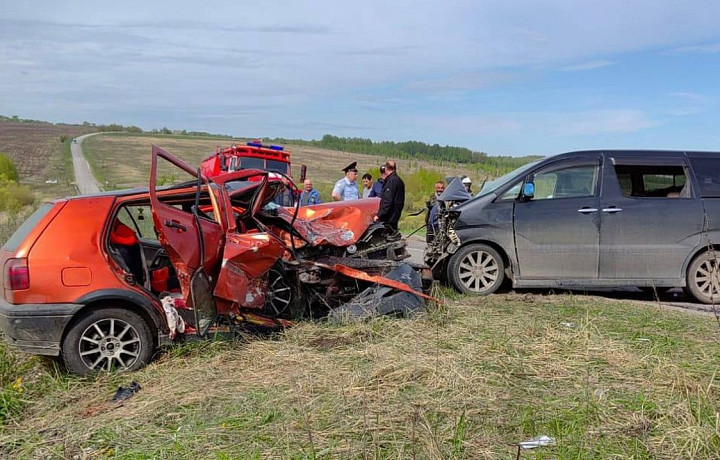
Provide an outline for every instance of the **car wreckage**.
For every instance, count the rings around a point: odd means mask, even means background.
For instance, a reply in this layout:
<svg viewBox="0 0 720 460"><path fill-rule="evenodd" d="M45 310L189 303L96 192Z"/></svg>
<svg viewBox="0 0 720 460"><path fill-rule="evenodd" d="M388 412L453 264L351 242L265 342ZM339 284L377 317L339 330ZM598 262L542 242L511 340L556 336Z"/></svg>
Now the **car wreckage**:
<svg viewBox="0 0 720 460"><path fill-rule="evenodd" d="M278 173L255 169L241 170L209 178L159 147L153 146L149 190L123 190L57 200L41 207L1 249L0 260L4 275L0 300L0 324L7 340L22 350L36 354L61 356L69 371L83 375L102 370L135 370L150 361L156 348L179 337L210 336L254 328L282 328L301 318L366 318L375 314L410 315L423 308L433 277L427 265L407 263L406 243L398 234L372 221L380 203L378 198L291 208L274 204L288 186L294 194L297 190L289 177L275 178ZM189 181L170 186L159 186L167 170L188 175Z"/></svg>

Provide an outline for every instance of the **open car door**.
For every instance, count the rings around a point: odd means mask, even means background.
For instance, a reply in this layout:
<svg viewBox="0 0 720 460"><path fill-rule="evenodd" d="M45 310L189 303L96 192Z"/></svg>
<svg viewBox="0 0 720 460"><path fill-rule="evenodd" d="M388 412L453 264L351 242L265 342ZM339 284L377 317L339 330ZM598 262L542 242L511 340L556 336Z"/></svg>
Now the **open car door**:
<svg viewBox="0 0 720 460"><path fill-rule="evenodd" d="M268 199L268 180L267 173L260 173L262 179L254 188L249 188L247 194L252 193L245 211L232 220L228 220L228 227L224 248L223 259L214 293L217 298L224 299L237 304L243 308L258 309L267 309L270 315L278 316L289 306L291 298L291 290L281 278L281 273L270 270L282 257L286 250L284 244L274 236L268 233L264 225L254 217ZM232 176L226 178L220 177L216 178L218 185L225 189L232 189Z"/></svg>
<svg viewBox="0 0 720 460"><path fill-rule="evenodd" d="M159 240L166 251L176 271L183 297L188 307L194 310L196 322L195 327L199 336L205 334L217 315L217 310L212 293L220 264L225 238L224 231L221 223L220 190L216 185L209 182L203 184L203 178L190 166L159 147L153 145L149 192L154 223L158 233ZM162 158L181 170L183 175L188 175L197 181L194 188L190 186L179 188L172 192L158 192L158 158ZM199 209L201 203L205 209L209 203L212 208L212 213L202 213Z"/></svg>

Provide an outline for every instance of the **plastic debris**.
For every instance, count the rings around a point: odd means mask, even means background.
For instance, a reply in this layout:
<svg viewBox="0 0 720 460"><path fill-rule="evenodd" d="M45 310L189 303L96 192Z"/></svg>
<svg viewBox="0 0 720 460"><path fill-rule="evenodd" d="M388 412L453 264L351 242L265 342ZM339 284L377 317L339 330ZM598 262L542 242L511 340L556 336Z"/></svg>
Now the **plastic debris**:
<svg viewBox="0 0 720 460"><path fill-rule="evenodd" d="M120 386L117 390L111 401L114 402L118 402L123 401L129 398L139 391L142 387L134 380L128 387L124 387Z"/></svg>
<svg viewBox="0 0 720 460"><path fill-rule="evenodd" d="M518 445L521 448L526 450L531 449L538 448L536 447L552 446L556 444L556 439L545 435L541 435L527 441L519 442Z"/></svg>
<svg viewBox="0 0 720 460"><path fill-rule="evenodd" d="M182 302L181 298L170 296L172 295L162 296L161 301L166 317L168 324L170 340L173 340L178 333L184 333L185 329L185 324L183 318L180 316L175 307L177 301Z"/></svg>
<svg viewBox="0 0 720 460"><path fill-rule="evenodd" d="M575 324L571 322L561 322L560 324L565 327L570 328L574 328L575 326Z"/></svg>
<svg viewBox="0 0 720 460"><path fill-rule="evenodd" d="M411 317L417 313L424 310L424 300L416 295L408 292L400 291L387 286L377 284L366 289L348 302L331 311L327 318L331 321L338 322L357 320L365 320L375 316L386 315L393 315L403 317ZM419 274L409 264L401 264L387 274L386 278L402 282L417 292L422 292L422 282Z"/></svg>

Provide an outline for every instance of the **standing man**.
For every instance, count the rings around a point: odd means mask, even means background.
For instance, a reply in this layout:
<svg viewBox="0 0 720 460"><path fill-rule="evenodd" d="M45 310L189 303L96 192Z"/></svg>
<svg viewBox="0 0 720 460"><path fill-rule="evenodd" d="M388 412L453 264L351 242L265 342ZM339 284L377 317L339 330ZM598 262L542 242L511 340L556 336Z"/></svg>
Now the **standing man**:
<svg viewBox="0 0 720 460"><path fill-rule="evenodd" d="M443 181L437 181L434 186L435 190L426 204L427 209L426 218L426 243L430 243L434 240L435 232L434 223L431 219L431 216L433 209L437 204L438 197L443 193L445 189L445 185ZM434 217L437 216L436 212Z"/></svg>
<svg viewBox="0 0 720 460"><path fill-rule="evenodd" d="M365 173L362 177L363 186L362 198L367 198L369 197L371 192L372 192L373 184L372 175L368 173Z"/></svg>
<svg viewBox="0 0 720 460"><path fill-rule="evenodd" d="M312 182L309 178L304 181L304 188L300 196L300 206L305 206L318 204L322 203L319 193L313 186Z"/></svg>
<svg viewBox="0 0 720 460"><path fill-rule="evenodd" d="M398 222L404 207L405 195L405 186L403 180L396 174L396 163L392 160L388 160L385 165L386 171L386 176L382 191L379 209L377 214L373 220L383 222L386 226L398 232Z"/></svg>
<svg viewBox="0 0 720 460"><path fill-rule="evenodd" d="M380 178L373 184L372 189L369 194L369 197L379 197L381 196L385 178L386 176L386 169L385 165L381 165L379 169L380 169Z"/></svg>
<svg viewBox="0 0 720 460"><path fill-rule="evenodd" d="M345 172L345 177L336 182L332 192L332 198L336 201L359 200L359 194L356 182L357 174L357 167L356 169L357 162L354 162L341 170Z"/></svg>

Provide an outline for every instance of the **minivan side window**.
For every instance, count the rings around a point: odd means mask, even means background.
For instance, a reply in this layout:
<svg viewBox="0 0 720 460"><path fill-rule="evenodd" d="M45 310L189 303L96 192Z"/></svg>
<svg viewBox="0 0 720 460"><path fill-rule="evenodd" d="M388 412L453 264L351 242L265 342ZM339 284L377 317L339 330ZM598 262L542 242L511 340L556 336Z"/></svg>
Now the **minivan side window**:
<svg viewBox="0 0 720 460"><path fill-rule="evenodd" d="M536 173L534 177L535 192L533 201L549 199L574 198L591 196L595 195L598 178L598 165L576 165L558 169L549 169Z"/></svg>
<svg viewBox="0 0 720 460"><path fill-rule="evenodd" d="M690 198L690 188L684 168L680 166L634 165L615 165L615 171L618 178L623 196L629 197L650 198Z"/></svg>
<svg viewBox="0 0 720 460"><path fill-rule="evenodd" d="M690 162L699 186L699 193L703 198L720 197L720 160L713 158L690 158Z"/></svg>

